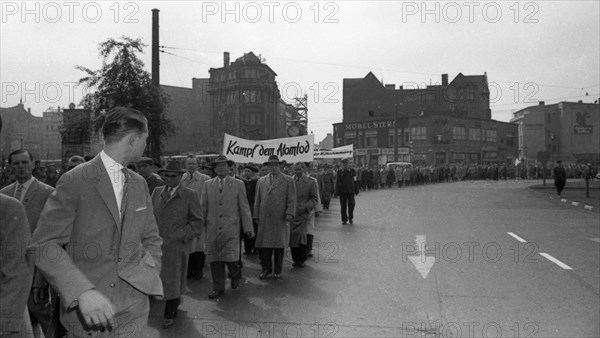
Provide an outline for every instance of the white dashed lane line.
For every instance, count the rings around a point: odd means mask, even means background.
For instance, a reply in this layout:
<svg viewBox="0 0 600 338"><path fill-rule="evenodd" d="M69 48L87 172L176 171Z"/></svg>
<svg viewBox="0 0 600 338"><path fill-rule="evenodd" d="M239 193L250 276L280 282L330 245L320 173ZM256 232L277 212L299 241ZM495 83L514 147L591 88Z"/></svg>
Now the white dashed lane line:
<svg viewBox="0 0 600 338"><path fill-rule="evenodd" d="M540 252L539 254L543 257L547 259L556 264L562 268L566 270L572 270L572 268L549 254L548 253ZM512 232L507 232L507 234L514 238L518 241L522 243L527 243L527 241L523 239L523 238ZM598 238L590 238L590 240L600 243L600 239Z"/></svg>
<svg viewBox="0 0 600 338"><path fill-rule="evenodd" d="M590 240L595 242L600 243L600 238L589 238Z"/></svg>
<svg viewBox="0 0 600 338"><path fill-rule="evenodd" d="M538 253L542 256L546 258L556 264L562 268L566 270L572 270L572 268L566 264L557 259L550 255L546 253Z"/></svg>
<svg viewBox="0 0 600 338"><path fill-rule="evenodd" d="M526 243L527 241L522 238L514 233L512 232L507 232L507 234L508 234L514 238L518 241L522 243Z"/></svg>

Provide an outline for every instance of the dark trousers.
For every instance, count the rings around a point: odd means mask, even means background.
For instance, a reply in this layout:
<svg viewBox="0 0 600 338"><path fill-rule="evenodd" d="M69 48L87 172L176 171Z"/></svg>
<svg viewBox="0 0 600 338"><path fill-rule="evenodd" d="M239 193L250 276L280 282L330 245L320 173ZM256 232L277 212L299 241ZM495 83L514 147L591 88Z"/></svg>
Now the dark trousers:
<svg viewBox="0 0 600 338"><path fill-rule="evenodd" d="M179 296L178 298L172 299L167 300L165 305L164 316L165 319L175 319L177 316L177 310L180 303L181 298Z"/></svg>
<svg viewBox="0 0 600 338"><path fill-rule="evenodd" d="M202 274L203 269L205 264L205 253L203 252L194 252L189 255L188 270L188 276L192 276L198 274Z"/></svg>
<svg viewBox="0 0 600 338"><path fill-rule="evenodd" d="M226 282L225 265L228 268L230 277L233 279L241 279L241 272L238 261L234 262L228 262L219 261L210 263L211 273L213 281L213 290L221 291L225 291L225 280Z"/></svg>
<svg viewBox="0 0 600 338"><path fill-rule="evenodd" d="M555 185L557 190L558 195L561 195L561 193L565 186L566 185L566 181L562 180L557 180L559 181L555 181Z"/></svg>
<svg viewBox="0 0 600 338"><path fill-rule="evenodd" d="M284 248L260 248L259 251L262 268L262 272L265 272L269 274L273 272L276 274L281 274L282 270L283 261L284 253Z"/></svg>
<svg viewBox="0 0 600 338"><path fill-rule="evenodd" d="M247 239L242 233L242 238L244 238L244 251L246 254L250 254L255 253L256 249L255 248L255 238ZM256 235L257 231L257 223L254 219L253 222L253 226L254 232Z"/></svg>
<svg viewBox="0 0 600 338"><path fill-rule="evenodd" d="M355 205L354 193L342 193L344 194L340 194L341 214L342 222L347 222L349 218L350 219L353 219L353 213Z"/></svg>
<svg viewBox="0 0 600 338"><path fill-rule="evenodd" d="M54 310L46 298L42 303L43 304L35 305L33 298L33 290L32 288L27 304L32 324L33 325L39 323L43 332L47 333L50 326L52 315L52 310Z"/></svg>
<svg viewBox="0 0 600 338"><path fill-rule="evenodd" d="M313 250L313 247L314 235L310 234L307 234L307 239L306 252L309 253Z"/></svg>
<svg viewBox="0 0 600 338"><path fill-rule="evenodd" d="M291 247L290 249L293 261L296 262L300 263L304 263L307 259L307 246L303 244L300 244L299 247Z"/></svg>

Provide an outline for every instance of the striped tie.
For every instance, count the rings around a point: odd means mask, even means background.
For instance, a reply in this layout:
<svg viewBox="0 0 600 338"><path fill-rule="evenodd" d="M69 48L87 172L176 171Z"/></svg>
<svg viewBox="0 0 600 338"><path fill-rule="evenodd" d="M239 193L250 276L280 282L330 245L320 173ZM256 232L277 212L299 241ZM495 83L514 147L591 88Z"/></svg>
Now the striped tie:
<svg viewBox="0 0 600 338"><path fill-rule="evenodd" d="M24 189L24 185L20 184L17 184L17 189L16 189L14 197L18 200L21 201L21 196Z"/></svg>

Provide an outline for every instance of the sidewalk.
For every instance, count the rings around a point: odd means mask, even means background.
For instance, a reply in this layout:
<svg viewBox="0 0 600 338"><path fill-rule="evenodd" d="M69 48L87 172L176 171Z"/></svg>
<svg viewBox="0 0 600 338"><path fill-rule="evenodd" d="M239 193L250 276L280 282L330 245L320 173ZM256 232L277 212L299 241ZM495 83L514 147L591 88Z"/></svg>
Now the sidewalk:
<svg viewBox="0 0 600 338"><path fill-rule="evenodd" d="M553 199L558 199L564 203L568 203L574 206L596 211L600 211L600 181L596 180L590 182L590 198L586 197L585 181L582 179L567 180L566 186L562 192L562 199L558 198L553 179L547 179L545 186L540 183L529 187L530 189L546 194Z"/></svg>

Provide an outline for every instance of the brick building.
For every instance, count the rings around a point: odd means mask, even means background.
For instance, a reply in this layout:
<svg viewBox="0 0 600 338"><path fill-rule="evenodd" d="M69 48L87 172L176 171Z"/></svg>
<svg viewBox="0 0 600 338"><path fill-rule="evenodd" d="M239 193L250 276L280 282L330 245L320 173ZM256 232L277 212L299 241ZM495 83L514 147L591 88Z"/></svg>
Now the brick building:
<svg viewBox="0 0 600 338"><path fill-rule="evenodd" d="M63 126L66 130L62 135L62 160L65 164L70 157L75 155L84 156L88 155L93 156L97 155L102 150L103 144L103 140L101 132L95 132L90 123L90 112L83 108L77 108L75 104L71 103L68 108L63 109L62 113L63 119Z"/></svg>
<svg viewBox="0 0 600 338"><path fill-rule="evenodd" d="M384 85L370 72L364 79L344 79L343 94L343 122L334 124L334 147L354 144L355 163L370 165L384 164L396 160L396 148L398 153L397 160L431 164L472 163L510 161L517 157L517 127L513 124L492 120L489 105L489 94L487 75L467 76L459 73L449 84L447 74L442 74L441 83L418 89L406 89L401 85L397 90L394 85Z"/></svg>
<svg viewBox="0 0 600 338"><path fill-rule="evenodd" d="M590 163L600 164L600 107L599 103L563 102L547 105L542 101L536 106L528 107L513 113L514 118L510 121L518 125L518 148L520 157L527 161L535 161L539 152L548 152L550 161L562 160L567 163Z"/></svg>
<svg viewBox="0 0 600 338"><path fill-rule="evenodd" d="M50 107L45 111L43 112L44 134L44 141L42 149L42 160L51 160L55 161L61 159L62 137L60 132L63 124L63 117L61 107L54 108Z"/></svg>

